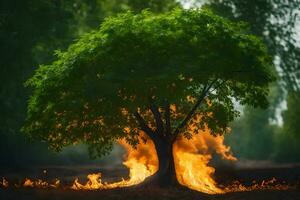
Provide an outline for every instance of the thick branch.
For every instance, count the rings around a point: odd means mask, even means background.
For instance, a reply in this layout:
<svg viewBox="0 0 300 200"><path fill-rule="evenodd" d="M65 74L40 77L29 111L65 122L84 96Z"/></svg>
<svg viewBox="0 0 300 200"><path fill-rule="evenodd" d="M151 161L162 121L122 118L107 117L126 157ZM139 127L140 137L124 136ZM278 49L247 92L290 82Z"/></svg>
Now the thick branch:
<svg viewBox="0 0 300 200"><path fill-rule="evenodd" d="M224 84L227 80L224 80L215 87L214 88L212 91L208 91L208 93L213 93L211 92L215 91Z"/></svg>
<svg viewBox="0 0 300 200"><path fill-rule="evenodd" d="M160 114L159 109L157 106L154 102L152 98L151 100L150 109L153 114L156 124L157 129L157 133L163 133L164 128L163 123L161 116L161 112Z"/></svg>
<svg viewBox="0 0 300 200"><path fill-rule="evenodd" d="M213 85L217 80L217 79L213 80L208 86L204 86L204 87L196 103L192 108L185 118L178 126L175 130L173 135L176 137L179 133L180 129L182 129L190 120L200 105L207 95L208 95L209 91Z"/></svg>
<svg viewBox="0 0 300 200"><path fill-rule="evenodd" d="M168 102L166 100L165 103L165 110L164 114L165 120L166 134L171 135L171 129L170 114L170 106Z"/></svg>
<svg viewBox="0 0 300 200"><path fill-rule="evenodd" d="M143 131L150 137L153 141L156 140L156 136L154 132L152 130L146 123L142 116L136 111L134 114L135 117L138 122L141 129Z"/></svg>

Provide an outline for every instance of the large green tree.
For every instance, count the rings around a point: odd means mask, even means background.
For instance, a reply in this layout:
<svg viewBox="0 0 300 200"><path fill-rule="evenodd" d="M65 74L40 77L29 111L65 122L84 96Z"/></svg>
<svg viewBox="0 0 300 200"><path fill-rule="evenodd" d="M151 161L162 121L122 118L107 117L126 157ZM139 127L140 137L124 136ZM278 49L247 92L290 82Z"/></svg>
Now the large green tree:
<svg viewBox="0 0 300 200"><path fill-rule="evenodd" d="M234 99L242 104L265 107L267 105L268 83L274 79L271 72L272 60L261 40L250 34L244 23L234 23L217 16L208 10L188 10L176 9L171 12L159 15L146 11L136 15L130 12L106 19L99 29L83 36L79 41L72 45L64 52L57 52L57 60L51 64L42 66L38 69L33 77L27 81L27 85L33 88L33 93L29 100L27 120L23 130L30 137L49 142L52 148L59 150L64 146L76 143L87 143L90 147L91 153L100 156L110 151L114 142L118 139L125 138L134 146L141 130L154 142L159 162L159 169L155 176L158 184L167 185L176 182L174 164L172 152L173 144L179 137L192 137L193 133L187 132L187 124L192 123L202 130L206 125L210 130L212 134L224 134L228 129L228 124L238 113L233 104ZM195 115L201 115L200 123L196 123ZM170 105L176 105L176 112L170 109Z"/></svg>

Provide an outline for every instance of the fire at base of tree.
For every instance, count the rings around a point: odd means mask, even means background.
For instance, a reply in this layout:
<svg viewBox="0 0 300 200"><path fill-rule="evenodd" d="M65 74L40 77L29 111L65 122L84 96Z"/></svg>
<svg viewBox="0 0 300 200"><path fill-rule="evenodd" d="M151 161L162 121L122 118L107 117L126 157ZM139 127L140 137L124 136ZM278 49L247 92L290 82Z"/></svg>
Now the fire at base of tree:
<svg viewBox="0 0 300 200"><path fill-rule="evenodd" d="M291 184L278 181L274 177L268 180L254 181L249 185L244 185L238 181L234 181L227 185L218 184L214 179L215 168L209 166L209 162L212 158L213 153L217 153L224 159L235 162L236 158L230 153L230 147L224 145L224 136L212 136L207 129L206 131L199 131L190 141L183 137L175 143L173 152L175 160L176 175L180 184L189 188L203 193L212 194L221 194L235 192L243 192L257 190L294 190L300 187L298 184ZM73 183L66 184L62 184L60 180L56 179L51 182L39 179L31 179L27 178L23 181L19 182L9 182L5 177L1 180L0 187L4 188L25 188L48 189L60 189L81 191L88 190L105 190L124 187L128 188L136 186L140 184L157 171L158 167L158 161L154 145L149 137L146 141L142 141L141 137L148 137L141 133L140 142L135 149L123 140L118 143L126 149L125 161L122 163L129 169L129 178L114 182L103 182L101 179L101 173L95 173L87 175L87 182L82 184L77 177ZM155 189L155 187L150 189Z"/></svg>

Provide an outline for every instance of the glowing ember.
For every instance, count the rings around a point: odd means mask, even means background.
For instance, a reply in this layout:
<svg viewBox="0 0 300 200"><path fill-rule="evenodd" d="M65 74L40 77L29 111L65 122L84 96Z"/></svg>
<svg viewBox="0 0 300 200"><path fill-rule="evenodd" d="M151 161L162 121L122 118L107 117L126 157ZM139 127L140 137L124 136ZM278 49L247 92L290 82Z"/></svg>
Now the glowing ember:
<svg viewBox="0 0 300 200"><path fill-rule="evenodd" d="M8 187L9 185L8 181L4 178L3 177L1 183L0 181L0 186L4 187Z"/></svg>
<svg viewBox="0 0 300 200"><path fill-rule="evenodd" d="M291 185L278 183L278 181L274 177L270 180L264 180L260 183L256 183L256 181L253 181L251 186L246 186L237 181L236 181L230 185L224 188L224 192L239 192L244 191L263 190L285 190L294 189L298 188L294 185L294 186Z"/></svg>
<svg viewBox="0 0 300 200"><path fill-rule="evenodd" d="M29 180L31 179L26 178L24 183L23 186L26 187L34 187L34 185L33 181Z"/></svg>
<svg viewBox="0 0 300 200"><path fill-rule="evenodd" d="M23 184L23 187L30 187L34 188L32 187L41 188L58 188L60 185L60 180L57 179L53 182L55 183L49 183L46 181L40 180L42 179L32 180L28 178L26 178Z"/></svg>

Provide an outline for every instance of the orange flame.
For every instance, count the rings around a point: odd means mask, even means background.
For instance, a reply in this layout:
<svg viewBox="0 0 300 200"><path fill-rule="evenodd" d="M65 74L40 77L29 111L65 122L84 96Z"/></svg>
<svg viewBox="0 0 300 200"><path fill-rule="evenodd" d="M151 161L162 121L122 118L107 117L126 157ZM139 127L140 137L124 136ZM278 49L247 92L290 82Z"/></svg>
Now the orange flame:
<svg viewBox="0 0 300 200"><path fill-rule="evenodd" d="M274 177L270 180L264 180L260 183L256 183L256 181L253 181L251 186L246 186L237 181L234 182L230 185L224 188L224 192L239 192L244 191L263 190L284 190L295 189L298 187L295 185L283 184L279 183L275 177Z"/></svg>
<svg viewBox="0 0 300 200"><path fill-rule="evenodd" d="M23 186L26 187L34 187L34 182L27 178L26 178L24 183Z"/></svg>
<svg viewBox="0 0 300 200"><path fill-rule="evenodd" d="M215 169L207 165L212 158L211 154L214 152L222 156L223 159L232 160L236 160L230 152L230 148L224 145L224 136L212 136L207 128L203 131L199 130L195 131L196 127L189 125L188 130L193 133L198 133L193 135L192 139L187 139L180 136L173 146L173 151L176 173L177 178L180 184L184 185L192 189L200 191L209 194L224 193L224 191L218 187L212 176L213 176ZM91 174L87 176L88 181L84 184L79 183L78 179L76 179L71 189L86 189L90 190L132 186L140 183L148 177L156 172L158 168L158 160L154 144L145 134L141 133L137 149L133 148L123 140L118 142L127 150L127 158L123 163L129 170L129 179L114 183L102 183L101 178L101 174ZM141 138L147 138L147 143L144 143ZM195 119L200 120L200 116L196 116Z"/></svg>
<svg viewBox="0 0 300 200"><path fill-rule="evenodd" d="M55 183L49 183L46 181L44 181L40 179L38 179L34 181L28 178L26 178L23 184L23 187L28 187L45 188L58 188L60 185L60 180L57 179L53 182Z"/></svg>
<svg viewBox="0 0 300 200"><path fill-rule="evenodd" d="M127 151L126 159L123 163L129 170L129 179L125 180L122 177L122 180L118 182L112 183L102 183L101 177L101 173L95 174L89 174L87 177L88 181L84 184L81 184L77 177L70 189L79 190L84 189L88 190L103 189L108 189L120 187L126 187L138 184L144 181L148 177L154 174L157 170L158 162L154 145L152 141L148 139L146 144L140 137L139 139L139 143L135 149L131 146L124 141L126 140L120 140L119 142ZM148 136L142 134L144 138Z"/></svg>
<svg viewBox="0 0 300 200"><path fill-rule="evenodd" d="M212 154L214 151L222 156L222 158L229 160L236 160L230 152L230 148L223 144L224 140L224 136L212 136L209 132L207 128L205 131L201 131L189 140L181 136L175 143L173 149L174 158L177 178L180 184L184 185L192 189L202 192L210 194L223 193L224 191L218 187L216 182L214 181L213 176L215 169L212 167L208 166L209 162L212 158Z"/></svg>
<svg viewBox="0 0 300 200"><path fill-rule="evenodd" d="M270 189L283 190L292 189L293 187L288 185L280 184L274 178L268 181L264 181L260 184L255 182L249 186L245 186L239 182L235 182L228 186L221 186L217 184L213 177L215 170L209 163L212 158L212 153L219 154L223 159L233 161L237 159L230 153L230 148L225 145L223 136L213 136L209 133L209 129L205 127L205 130L198 130L192 124L187 128L194 136L189 140L182 136L178 137L173 146L173 153L177 178L180 184L184 185L194 190L209 194L218 194L232 192L258 190ZM87 177L88 181L84 184L80 183L78 178L76 178L72 185L67 187L68 188L76 190L89 190L108 189L120 187L126 187L138 184L142 182L148 177L154 174L158 169L158 160L154 144L144 133L140 133L139 144L134 148L123 140L119 140L119 144L125 148L127 152L123 163L129 170L129 178L117 182L111 183L102 182L101 177L101 173L89 174ZM60 182L57 178L52 184L42 180L38 179L35 181L27 178L22 185L24 187L49 188L56 188L60 187ZM0 183L0 187L8 187L9 185L7 180L4 177ZM146 144L142 138L147 138ZM196 121L201 118L196 117Z"/></svg>

